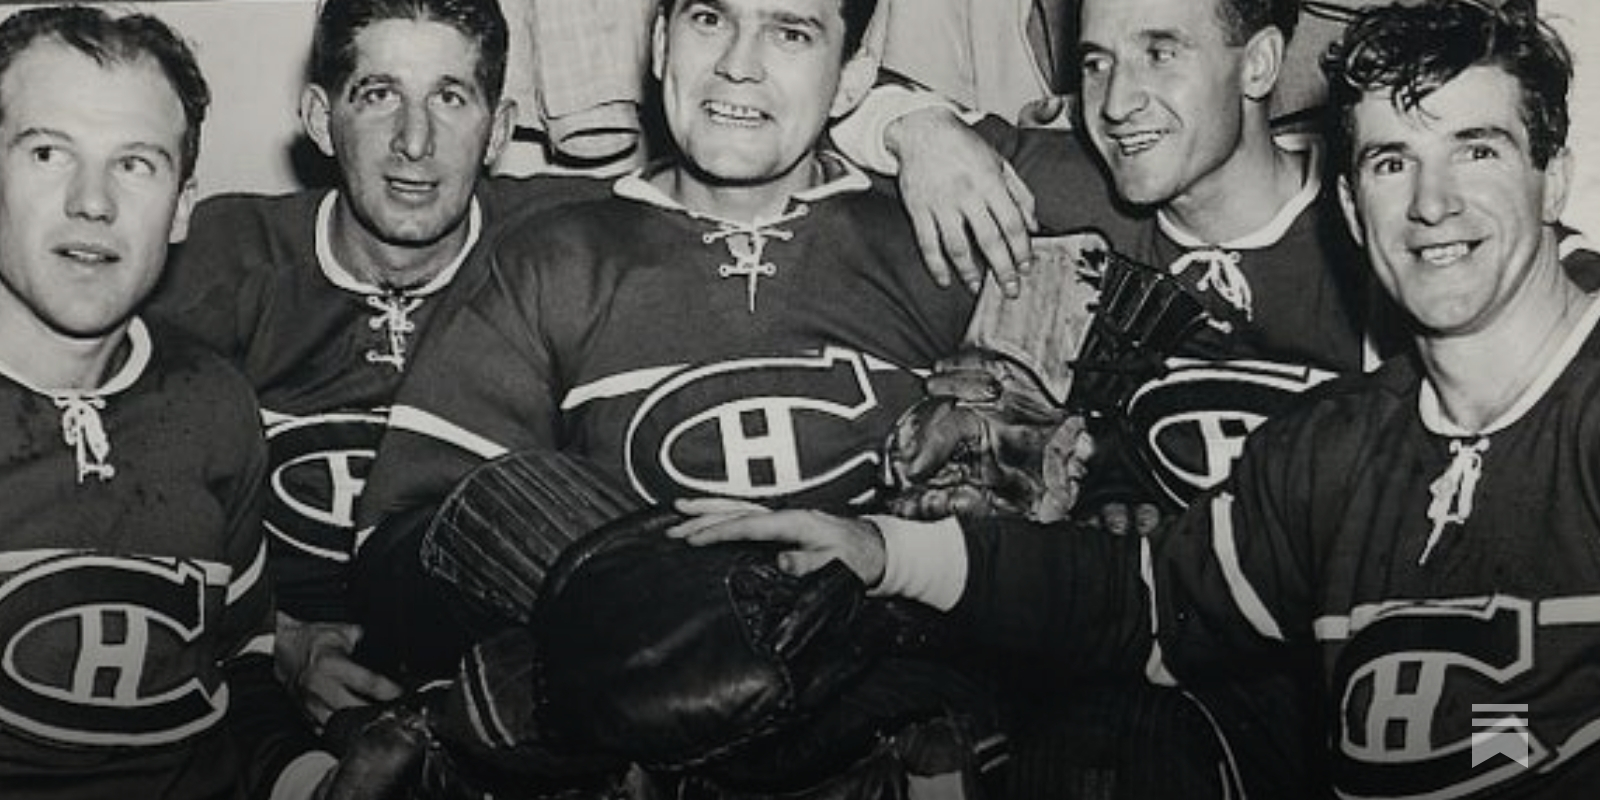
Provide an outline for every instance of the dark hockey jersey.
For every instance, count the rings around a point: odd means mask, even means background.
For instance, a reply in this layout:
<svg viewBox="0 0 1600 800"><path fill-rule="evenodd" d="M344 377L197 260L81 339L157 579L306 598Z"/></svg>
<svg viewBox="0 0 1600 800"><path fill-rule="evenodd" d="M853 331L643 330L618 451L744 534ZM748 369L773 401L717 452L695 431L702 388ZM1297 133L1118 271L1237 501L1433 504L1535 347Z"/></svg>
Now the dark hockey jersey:
<svg viewBox="0 0 1600 800"><path fill-rule="evenodd" d="M423 349L393 413L362 515L380 520L417 503L435 502L470 465L513 449L552 448L590 457L649 502L712 495L810 507L867 508L878 499L881 442L899 413L922 394L921 377L937 357L955 351L974 303L967 291L936 287L922 266L903 212L892 198L868 190L864 175L830 157L835 179L796 197L782 216L752 224L733 223L689 213L638 176L617 183L618 197L562 208L508 234L494 251L491 281Z"/></svg>
<svg viewBox="0 0 1600 800"><path fill-rule="evenodd" d="M1396 360L1374 375L1346 379L1317 391L1308 406L1265 424L1250 440L1233 479L1150 543L1142 559L1154 610L1131 581L1110 592L1105 575L1136 574L1134 543L987 527L972 538L969 590L955 610L976 633L1054 649L1057 663L1110 666L1145 661L1150 678L1195 686L1278 662L1297 648L1316 654L1326 698L1331 776L1340 796L1354 798L1529 798L1567 800L1589 797L1600 778L1600 484L1600 308L1597 301L1547 369L1504 417L1485 432L1470 435L1448 429L1412 360ZM1017 594L1045 585L1048 595Z"/></svg>
<svg viewBox="0 0 1600 800"><path fill-rule="evenodd" d="M397 291L355 278L333 255L329 230L335 193L319 190L280 196L225 195L207 199L197 208L187 241L175 249L172 264L154 300L153 314L169 318L230 358L247 374L260 395L270 456L266 525L271 535L273 576L281 607L310 620L343 617L345 573L352 550L355 501L364 485L389 406L418 339L452 292L474 279L466 254L495 224L511 216L605 192L605 183L584 178L539 178L524 180L498 178L482 181L468 216L469 238L459 259L423 285Z"/></svg>
<svg viewBox="0 0 1600 800"><path fill-rule="evenodd" d="M692 214L636 175L618 181L615 197L556 209L508 231L493 249L489 280L425 341L398 397L358 515L370 540L359 549L355 595L372 620L358 656L390 673L453 675L461 624L421 625L448 597L398 608L397 586L426 587L413 572L422 531L438 503L468 469L507 452L547 448L589 458L645 503L711 495L816 508L871 510L879 499L882 442L899 413L922 395L922 376L939 356L955 351L971 313L974 298L962 288L940 289L925 272L903 211L893 198L873 192L861 172L829 156L833 179L795 197L781 216L748 225Z"/></svg>
<svg viewBox="0 0 1600 800"><path fill-rule="evenodd" d="M97 391L77 393L49 392L31 386L0 365L0 525L0 794L9 800L70 797L231 798L241 777L284 766L240 759L223 718L241 694L254 691L231 677L238 662L256 660L253 676L270 682L271 603L259 517L266 460L253 394L242 377L201 346L156 333L134 321L128 355L116 374Z"/></svg>
<svg viewBox="0 0 1600 800"><path fill-rule="evenodd" d="M1278 147L1305 154L1306 169L1300 192L1262 229L1229 242L1202 242L1156 210L1126 206L1114 198L1092 152L1071 132L1016 131L988 122L981 128L1009 157L1037 195L1040 224L1063 233L1088 228L1102 232L1116 251L1150 266L1191 274L1238 306L1248 319L1225 334L1209 327L1180 347L1166 374L1147 383L1133 397L1121 422L1147 480L1180 506L1225 478L1248 433L1268 418L1293 405L1300 393L1334 376L1354 372L1399 349L1400 333L1390 305L1369 288L1364 258L1351 240L1322 174L1320 142L1305 136L1279 136Z"/></svg>

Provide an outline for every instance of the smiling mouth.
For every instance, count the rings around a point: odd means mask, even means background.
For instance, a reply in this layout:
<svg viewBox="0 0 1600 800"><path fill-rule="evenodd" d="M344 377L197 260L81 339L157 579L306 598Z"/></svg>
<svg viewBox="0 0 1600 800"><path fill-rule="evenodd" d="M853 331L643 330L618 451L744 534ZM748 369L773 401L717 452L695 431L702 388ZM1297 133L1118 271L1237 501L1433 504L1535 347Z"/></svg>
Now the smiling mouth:
<svg viewBox="0 0 1600 800"><path fill-rule="evenodd" d="M93 266L112 264L120 262L120 255L110 248L88 245L75 244L61 246L54 248L53 252L60 257L83 264Z"/></svg>
<svg viewBox="0 0 1600 800"><path fill-rule="evenodd" d="M1462 259L1469 255L1476 246L1463 241L1428 246L1420 248L1415 251L1417 258L1425 263L1435 266L1444 266Z"/></svg>
<svg viewBox="0 0 1600 800"><path fill-rule="evenodd" d="M713 120L721 124L739 127L754 128L767 121L768 115L757 108L718 101L707 101L702 106Z"/></svg>
<svg viewBox="0 0 1600 800"><path fill-rule="evenodd" d="M1160 131L1142 131L1129 134L1116 134L1107 136L1117 147L1122 156L1135 156L1151 149L1164 137Z"/></svg>
<svg viewBox="0 0 1600 800"><path fill-rule="evenodd" d="M395 177L387 177L386 181L390 188L395 191L403 194L418 195L430 193L436 189L438 185L437 181L407 179Z"/></svg>

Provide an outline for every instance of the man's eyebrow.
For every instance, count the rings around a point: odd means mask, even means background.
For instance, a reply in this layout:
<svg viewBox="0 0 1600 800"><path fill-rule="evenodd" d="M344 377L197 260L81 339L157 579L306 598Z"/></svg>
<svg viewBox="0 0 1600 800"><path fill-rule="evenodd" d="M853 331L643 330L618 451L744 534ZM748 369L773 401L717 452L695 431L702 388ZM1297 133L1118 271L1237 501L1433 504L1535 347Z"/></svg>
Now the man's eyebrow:
<svg viewBox="0 0 1600 800"><path fill-rule="evenodd" d="M1193 41L1192 37L1185 35L1182 31L1168 28L1150 28L1139 30L1133 38L1142 46L1146 47L1158 44L1172 44L1187 47L1191 45ZM1112 47L1084 38L1077 43L1077 49L1080 54L1095 53L1109 53L1114 51Z"/></svg>
<svg viewBox="0 0 1600 800"><path fill-rule="evenodd" d="M823 20L819 17L784 11L777 11L767 14L768 19L783 25L798 26L820 31L826 29Z"/></svg>
<svg viewBox="0 0 1600 800"><path fill-rule="evenodd" d="M349 82L345 96L347 100L353 99L358 92L374 85L381 85L392 84L398 81L396 77L387 73L369 73L352 78Z"/></svg>
<svg viewBox="0 0 1600 800"><path fill-rule="evenodd" d="M1484 125L1462 129L1454 133L1453 137L1456 141L1465 142L1492 140L1515 146L1520 146L1518 139L1509 129L1498 125Z"/></svg>
<svg viewBox="0 0 1600 800"><path fill-rule="evenodd" d="M1173 44L1187 46L1194 40L1180 30L1151 28L1139 31L1136 38L1145 45L1158 44Z"/></svg>
<svg viewBox="0 0 1600 800"><path fill-rule="evenodd" d="M47 127L37 126L21 130L4 144L8 148L36 138L71 143L75 138L63 130ZM134 140L117 145L120 152L133 151L156 157L170 165L176 165L177 159L173 153L166 145L156 142Z"/></svg>
<svg viewBox="0 0 1600 800"><path fill-rule="evenodd" d="M1354 158L1354 164L1363 164L1381 156L1401 154L1406 152L1407 148L1399 142L1384 141L1367 144L1360 147L1356 152Z"/></svg>

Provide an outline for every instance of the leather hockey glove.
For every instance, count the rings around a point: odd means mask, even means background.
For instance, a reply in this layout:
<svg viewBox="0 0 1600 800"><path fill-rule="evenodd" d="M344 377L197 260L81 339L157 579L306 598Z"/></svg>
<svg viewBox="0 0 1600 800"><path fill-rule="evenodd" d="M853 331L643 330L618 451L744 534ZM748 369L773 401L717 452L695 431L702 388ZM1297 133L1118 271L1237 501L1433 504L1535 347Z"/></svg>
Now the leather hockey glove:
<svg viewBox="0 0 1600 800"><path fill-rule="evenodd" d="M421 776L423 761L428 747L429 735L423 714L418 709L398 704L358 707L337 712L331 717L325 730L325 738L339 755L339 763L317 789L313 800L402 800L410 797Z"/></svg>
<svg viewBox="0 0 1600 800"><path fill-rule="evenodd" d="M881 637L870 633L871 615L864 613L865 586L839 562L799 578L776 568L777 544L733 543L696 548L662 534L683 517L672 511L654 510L627 517L576 544L558 561L537 604L531 628L536 638L533 681L537 728L552 744L576 752L611 753L649 768L680 771L710 763L804 719L858 677L871 662ZM815 765L788 763L777 766L804 774Z"/></svg>
<svg viewBox="0 0 1600 800"><path fill-rule="evenodd" d="M959 355L939 362L925 384L929 397L904 413L889 435L885 448L886 482L894 489L891 511L915 519L934 519L956 514L1022 516L1047 523L1064 517L1073 505L1082 468L1091 446L1081 420L1070 414L1066 401L1075 377L1070 366L1088 332L1099 293L1100 268L1110 248L1098 233L1085 232L1033 239L1034 266L1023 275L1020 296L1006 299L991 275L981 291Z"/></svg>
<svg viewBox="0 0 1600 800"><path fill-rule="evenodd" d="M952 515L1009 515L1047 522L1064 518L1074 505L1085 462L1093 450L1082 419L1051 399L1029 371L1013 360L990 351L969 351L941 362L926 384L930 396L909 409L898 419L885 444L887 483L894 488L889 509L897 515L915 519L935 519Z"/></svg>

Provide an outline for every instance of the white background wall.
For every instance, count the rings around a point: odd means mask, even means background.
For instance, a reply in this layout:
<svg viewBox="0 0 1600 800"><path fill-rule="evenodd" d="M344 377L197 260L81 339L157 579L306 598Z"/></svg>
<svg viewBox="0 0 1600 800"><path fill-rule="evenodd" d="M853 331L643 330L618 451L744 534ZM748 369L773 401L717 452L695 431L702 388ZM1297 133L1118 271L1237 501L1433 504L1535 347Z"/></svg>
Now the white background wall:
<svg viewBox="0 0 1600 800"><path fill-rule="evenodd" d="M277 192L301 186L294 159L298 141L304 158L309 149L300 136L296 111L317 0L153 0L122 4L159 15L190 38L213 89L213 111L205 129L197 178L203 193L237 190ZM1600 100L1600 40L1600 0L1540 0L1540 8L1572 46L1578 66L1578 80L1571 97L1575 122L1573 140L1579 171L1577 190L1568 208L1567 221L1600 239ZM1325 20L1305 17L1294 42L1283 88L1293 107L1317 96L1320 82L1314 58L1340 27ZM526 172L539 166L536 143L518 142L500 166L509 171ZM22 6L0 0L0 16ZM504 0L509 11L520 11L523 0ZM1350 6L1368 5L1376 0L1336 0ZM513 42L513 72L518 66L517 42ZM514 74L508 82L519 85Z"/></svg>
<svg viewBox="0 0 1600 800"><path fill-rule="evenodd" d="M120 4L158 15L189 38L212 90L213 104L204 130L196 178L203 194L232 190L283 191L299 186L291 159L292 148L299 136L297 109L317 0L166 0ZM0 16L8 15L25 4L0 9Z"/></svg>

